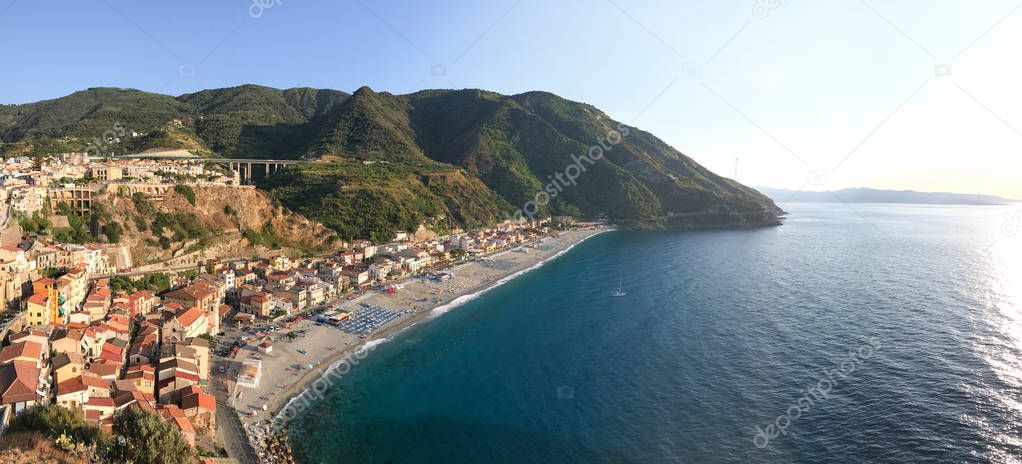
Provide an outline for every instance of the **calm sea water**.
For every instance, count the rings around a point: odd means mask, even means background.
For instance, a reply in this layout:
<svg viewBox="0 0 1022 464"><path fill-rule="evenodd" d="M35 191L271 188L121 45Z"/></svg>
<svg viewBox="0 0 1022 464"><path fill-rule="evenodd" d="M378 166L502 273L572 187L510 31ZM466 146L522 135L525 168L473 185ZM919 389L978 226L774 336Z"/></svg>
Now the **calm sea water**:
<svg viewBox="0 0 1022 464"><path fill-rule="evenodd" d="M953 207L791 204L786 226L758 230L689 232L613 232L590 239L551 263L439 317L408 330L376 349L291 428L301 462L435 463L660 462L705 463L1022 462L1022 231L1006 220L1013 207ZM610 298L620 281L627 297Z"/></svg>

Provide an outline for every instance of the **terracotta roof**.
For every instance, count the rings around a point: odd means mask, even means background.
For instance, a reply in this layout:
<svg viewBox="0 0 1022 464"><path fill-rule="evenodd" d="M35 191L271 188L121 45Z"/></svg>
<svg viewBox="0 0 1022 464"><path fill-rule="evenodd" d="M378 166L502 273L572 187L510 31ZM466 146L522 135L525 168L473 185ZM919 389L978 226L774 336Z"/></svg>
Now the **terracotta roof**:
<svg viewBox="0 0 1022 464"><path fill-rule="evenodd" d="M78 353L62 353L52 358L51 362L54 370L64 367L70 364L82 365L84 363L84 359L82 355Z"/></svg>
<svg viewBox="0 0 1022 464"><path fill-rule="evenodd" d="M160 404L160 409L161 413L165 418L184 417L184 413L178 406L171 404Z"/></svg>
<svg viewBox="0 0 1022 464"><path fill-rule="evenodd" d="M198 372L198 369L194 363L185 360L180 358L176 358L160 363L158 369L162 371L169 369L180 369L184 371L196 373Z"/></svg>
<svg viewBox="0 0 1022 464"><path fill-rule="evenodd" d="M37 360L41 359L42 346L38 343L29 341L25 341L12 344L0 350L0 363L6 363L18 358L28 358Z"/></svg>
<svg viewBox="0 0 1022 464"><path fill-rule="evenodd" d="M102 378L88 375L84 375L86 376L82 376L82 380L85 385L89 387L96 388L111 389L110 382Z"/></svg>
<svg viewBox="0 0 1022 464"><path fill-rule="evenodd" d="M189 409L198 408L213 412L216 412L216 401L214 396L201 392L196 393L192 393L182 396L181 401L181 405L182 409Z"/></svg>
<svg viewBox="0 0 1022 464"><path fill-rule="evenodd" d="M154 400L151 399L145 402L137 401L130 403L135 406L144 411L155 413L158 412L153 405Z"/></svg>
<svg viewBox="0 0 1022 464"><path fill-rule="evenodd" d="M171 310L171 311L175 311L179 310L185 306L175 302L169 302L165 304L164 303L164 307Z"/></svg>
<svg viewBox="0 0 1022 464"><path fill-rule="evenodd" d="M139 290L129 295L129 299L136 300L146 298L151 298L155 296L150 292L143 290Z"/></svg>
<svg viewBox="0 0 1022 464"><path fill-rule="evenodd" d="M175 424L182 432L189 433L194 433L195 430L189 420L183 417L172 417Z"/></svg>
<svg viewBox="0 0 1022 464"><path fill-rule="evenodd" d="M26 401L34 401L39 399L38 395L35 393L35 389L38 384L39 370L34 364L22 361L14 361L13 363L0 365L0 400L5 404L9 404Z"/></svg>
<svg viewBox="0 0 1022 464"><path fill-rule="evenodd" d="M109 340L103 345L102 352L109 352L118 355L122 354L124 350L124 346L121 346L112 342L118 339L112 339L114 340Z"/></svg>
<svg viewBox="0 0 1022 464"><path fill-rule="evenodd" d="M128 378L115 380L113 383L114 390L121 393L124 393L138 390L138 386Z"/></svg>
<svg viewBox="0 0 1022 464"><path fill-rule="evenodd" d="M84 391L87 389L82 376L77 376L59 383L57 384L57 395L64 395Z"/></svg>
<svg viewBox="0 0 1022 464"><path fill-rule="evenodd" d="M117 363L121 362L122 357L120 355L113 352L105 349L106 345L104 345L104 350L97 359L109 361Z"/></svg>
<svg viewBox="0 0 1022 464"><path fill-rule="evenodd" d="M193 284L189 286L163 294L164 299L174 299L188 301L198 301L209 297L213 295L213 292L203 286Z"/></svg>
<svg viewBox="0 0 1022 464"><path fill-rule="evenodd" d="M98 407L114 407L116 406L113 399L108 397L90 397L87 403L85 403L85 406Z"/></svg>
<svg viewBox="0 0 1022 464"><path fill-rule="evenodd" d="M177 313L175 317L181 325L186 327L190 326L196 322L204 313L200 308L194 306L188 309Z"/></svg>
<svg viewBox="0 0 1022 464"><path fill-rule="evenodd" d="M99 376L99 377L116 376L119 366L115 364L109 364L93 363L85 372Z"/></svg>
<svg viewBox="0 0 1022 464"><path fill-rule="evenodd" d="M152 381L155 377L154 373L150 371L136 370L130 370L124 374L124 380L133 380L137 379L148 380Z"/></svg>
<svg viewBox="0 0 1022 464"><path fill-rule="evenodd" d="M46 305L48 299L46 295L41 293L37 293L32 295L28 298L28 302L39 305Z"/></svg>
<svg viewBox="0 0 1022 464"><path fill-rule="evenodd" d="M186 379L184 380L189 380L196 383L200 381L198 375L178 369L175 373L175 378Z"/></svg>

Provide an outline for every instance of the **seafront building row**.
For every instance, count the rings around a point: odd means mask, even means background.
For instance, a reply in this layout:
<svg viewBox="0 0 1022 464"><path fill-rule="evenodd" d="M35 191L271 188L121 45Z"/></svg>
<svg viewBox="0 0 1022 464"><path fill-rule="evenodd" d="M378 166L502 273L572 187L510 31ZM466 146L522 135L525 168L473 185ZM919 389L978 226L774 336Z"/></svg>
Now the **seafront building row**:
<svg viewBox="0 0 1022 464"><path fill-rule="evenodd" d="M32 406L53 404L80 410L91 425L110 431L115 413L133 405L157 413L180 430L190 443L211 451L217 448L217 402L213 393L219 373L212 370L213 359L230 355L215 345L224 324L246 325L261 321L286 321L322 308L332 299L377 288L384 291L388 282L438 269L471 256L520 245L547 231L547 221L506 222L494 227L418 240L405 231L396 231L396 242L378 245L362 239L339 244L339 250L325 257L297 258L278 251L262 258L223 261L206 260L190 271L167 275L170 287L156 292L133 288L131 282L146 275L122 275L102 248L85 245L50 243L26 236L15 246L0 247L0 295L5 311L0 312L0 336L5 341L0 351L0 428ZM81 167L72 159L44 175L15 175L26 163L10 162L5 166L3 189L8 200L25 197L14 193L28 188L46 189L45 201L78 201L76 212L88 210L87 195L77 194L80 185L47 184L45 178L77 176L84 173L109 188L128 177L146 179L142 171L89 162ZM176 172L198 177L209 173L171 168L175 161L150 162L145 169L162 176ZM258 384L258 368L239 371L238 379L219 379L219 383ZM31 214L32 207L10 201L10 209ZM158 198L159 189L142 192ZM205 179L227 183L232 179Z"/></svg>
<svg viewBox="0 0 1022 464"><path fill-rule="evenodd" d="M200 274L156 295L148 291L114 291L109 278L92 279L93 269L103 269L83 262L50 277L41 277L31 282L31 293L23 299L25 307L5 323L9 343L0 352L0 415L5 423L32 405L56 404L81 410L92 425L110 430L114 413L132 404L158 412L175 424L193 445L205 439L212 447L217 404L208 391L213 342L227 320L249 325L258 320L281 320L316 307L334 297L381 286L387 282L451 263L459 256L501 249L526 242L535 232L531 229L505 227L481 230L442 240L374 245L362 241L360 248L344 250L325 258L296 259L280 253L265 259L224 262L213 260L205 263ZM19 255L13 262L25 261L24 251L5 251Z"/></svg>

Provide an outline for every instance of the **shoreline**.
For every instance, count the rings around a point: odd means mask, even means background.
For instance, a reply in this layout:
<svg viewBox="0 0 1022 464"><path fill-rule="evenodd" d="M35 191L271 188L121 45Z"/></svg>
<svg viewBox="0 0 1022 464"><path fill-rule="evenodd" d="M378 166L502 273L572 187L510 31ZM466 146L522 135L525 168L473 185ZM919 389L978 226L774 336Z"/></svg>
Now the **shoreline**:
<svg viewBox="0 0 1022 464"><path fill-rule="evenodd" d="M317 326L309 320L302 321L292 330L307 329L309 336L292 342L280 341L274 343L274 355L283 350L293 351L293 345L313 343L315 347L307 349L307 357L287 356L260 356L266 373L258 388L245 388L239 399L262 399L262 405L248 408L255 416L246 418L239 404L233 410L243 425L242 440L252 442L258 451L261 442L286 426L313 403L321 399L332 384L330 377L337 374L345 375L377 346L423 321L431 320L478 298L487 292L534 270L561 256L589 238L616 229L604 227L567 230L556 236L543 236L537 240L542 248L530 248L528 254L515 252L517 247L482 256L488 261L476 260L460 263L446 270L456 276L453 281L442 283L435 283L416 278L409 278L395 283L402 286L397 294L369 293L341 303L340 307L351 310L363 302L392 309L396 304L415 309L402 315L364 340L329 326ZM305 361L314 367L292 373L292 377L281 376L281 368L297 360ZM315 358L314 351L328 350ZM280 380L291 380L281 389ZM347 363L348 371L336 372ZM498 265L508 266L499 270Z"/></svg>

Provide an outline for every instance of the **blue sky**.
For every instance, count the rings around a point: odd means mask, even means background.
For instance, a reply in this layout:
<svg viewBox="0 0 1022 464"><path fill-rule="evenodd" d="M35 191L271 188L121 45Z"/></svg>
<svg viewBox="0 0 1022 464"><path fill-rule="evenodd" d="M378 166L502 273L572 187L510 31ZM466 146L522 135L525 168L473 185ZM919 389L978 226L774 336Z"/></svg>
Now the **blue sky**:
<svg viewBox="0 0 1022 464"><path fill-rule="evenodd" d="M4 65L0 70L0 103L19 103L57 97L86 87L119 86L172 94L249 83L278 87L311 86L353 91L364 84L381 91L405 93L424 88L484 88L504 93L543 90L596 105L615 118L650 131L718 173L749 184L814 190L861 186L984 193L1022 198L1022 89L1021 85L1022 12L1017 1L832 0L652 1L626 0L489 1L303 0L241 0L150 2L119 0L0 0L0 38Z"/></svg>

